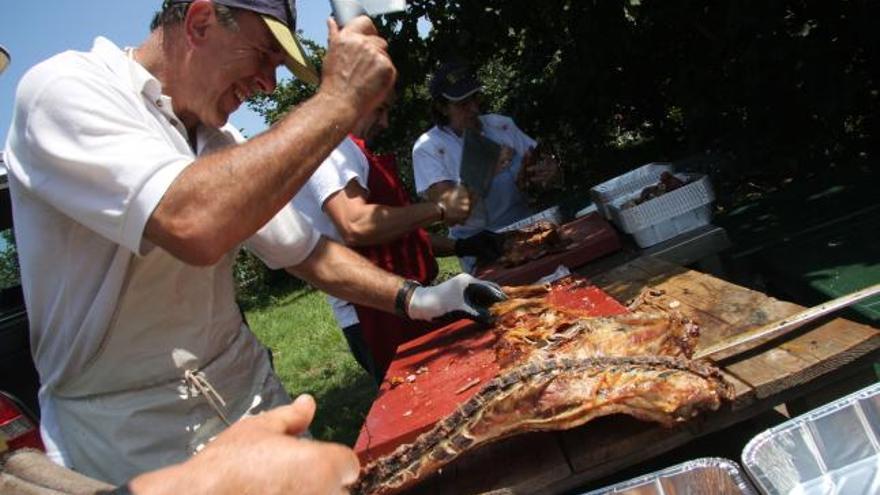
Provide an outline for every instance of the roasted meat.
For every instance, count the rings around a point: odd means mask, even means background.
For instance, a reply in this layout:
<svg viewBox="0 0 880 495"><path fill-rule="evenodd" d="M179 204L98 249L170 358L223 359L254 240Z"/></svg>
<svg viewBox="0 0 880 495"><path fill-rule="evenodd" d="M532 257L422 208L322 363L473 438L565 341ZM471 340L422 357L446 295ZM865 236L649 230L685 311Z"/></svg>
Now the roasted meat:
<svg viewBox="0 0 880 495"><path fill-rule="evenodd" d="M492 311L497 320L493 330L500 335L496 347L496 357L502 369L512 364L535 358L540 355L579 358L605 356L630 356L647 355L691 358L699 333L698 326L681 313L670 309L663 302L661 294L644 293L631 304L627 313L609 317L587 317L584 309L565 303L565 295L581 287L585 282L581 279L568 279L550 290L548 286L534 286L505 288L509 299L493 306Z"/></svg>
<svg viewBox="0 0 880 495"><path fill-rule="evenodd" d="M669 426L693 417L702 409L718 409L722 399L731 399L732 391L716 369L701 363L665 357L603 357L582 359L548 358L533 361L504 372L448 417L410 444L403 445L390 454L367 466L353 492L371 494L393 493L408 487L439 469L464 452L486 443L524 432L573 428L598 417L619 413Z"/></svg>
<svg viewBox="0 0 880 495"><path fill-rule="evenodd" d="M716 410L723 400L733 399L733 391L718 370L707 364L690 360L699 334L697 325L675 309L677 303L656 292L644 292L630 304L626 313L604 317L592 317L583 291L591 289L584 279L569 278L549 286L505 287L508 299L491 307L497 322L492 331L496 332L495 356L501 370L499 375L453 413L414 441L367 465L354 493L375 494L392 493L412 485L445 465L464 452L486 443L524 432L566 429L581 425L597 417L620 413L669 426L692 417L702 410Z"/></svg>
<svg viewBox="0 0 880 495"><path fill-rule="evenodd" d="M505 232L501 257L495 262L501 266L510 267L517 266L529 261L539 258L547 254L564 250L568 243L559 233L559 227L554 223L547 221L540 221L523 229Z"/></svg>

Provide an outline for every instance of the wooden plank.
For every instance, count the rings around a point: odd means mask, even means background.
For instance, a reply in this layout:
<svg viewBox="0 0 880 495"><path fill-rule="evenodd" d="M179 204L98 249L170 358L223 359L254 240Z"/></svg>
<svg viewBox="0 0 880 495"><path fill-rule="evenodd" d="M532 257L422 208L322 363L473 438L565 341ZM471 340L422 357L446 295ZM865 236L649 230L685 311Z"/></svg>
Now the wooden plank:
<svg viewBox="0 0 880 495"><path fill-rule="evenodd" d="M727 365L725 369L753 387L758 398L768 397L781 391L792 388L829 373L880 347L880 331L868 326L841 319L836 319L830 322L811 329L777 346L738 362Z"/></svg>
<svg viewBox="0 0 880 495"><path fill-rule="evenodd" d="M722 368L721 372L725 380L733 386L734 390L734 398L730 405L732 410L737 410L747 407L756 401L757 399L754 388L728 372Z"/></svg>
<svg viewBox="0 0 880 495"><path fill-rule="evenodd" d="M786 390L773 397L760 400L754 400L746 407L740 408L726 407L680 426L670 429L624 417L601 418L578 428L560 433L563 447L573 468L572 476L543 489L541 493L565 493L585 484L607 476L683 445L704 435L728 428L771 409L776 405L806 394L815 393L836 379L828 374L801 387ZM615 450L615 445L626 446L625 451ZM632 422L629 427L618 422ZM590 429L598 429L598 433L590 433Z"/></svg>
<svg viewBox="0 0 880 495"><path fill-rule="evenodd" d="M406 493L410 494L455 495L485 493L483 492L528 494L540 492L542 488L570 477L572 473L559 442L557 432L543 432L515 436L477 449L467 453Z"/></svg>
<svg viewBox="0 0 880 495"><path fill-rule="evenodd" d="M761 354L740 362L725 366L725 370L744 381L755 389L755 393L758 398L765 398L785 388L789 377L796 382L795 378L814 364L788 352L783 349L773 348Z"/></svg>

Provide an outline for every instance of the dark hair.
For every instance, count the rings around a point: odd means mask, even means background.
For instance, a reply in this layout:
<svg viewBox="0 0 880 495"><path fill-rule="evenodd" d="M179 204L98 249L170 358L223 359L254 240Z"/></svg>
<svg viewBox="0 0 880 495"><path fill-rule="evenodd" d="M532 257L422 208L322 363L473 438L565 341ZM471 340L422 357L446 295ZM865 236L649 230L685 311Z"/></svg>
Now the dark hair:
<svg viewBox="0 0 880 495"><path fill-rule="evenodd" d="M153 31L161 26L170 26L178 24L185 20L191 2L183 3L172 3L165 1L160 11L156 12L153 17L150 24L150 30ZM234 13L235 9L215 3L213 5L215 13L221 25L233 31L238 31L239 27L235 19Z"/></svg>
<svg viewBox="0 0 880 495"><path fill-rule="evenodd" d="M434 124L440 127L445 126L449 124L449 117L441 110L446 106L450 104L450 102L441 96L432 98L431 103L431 116Z"/></svg>

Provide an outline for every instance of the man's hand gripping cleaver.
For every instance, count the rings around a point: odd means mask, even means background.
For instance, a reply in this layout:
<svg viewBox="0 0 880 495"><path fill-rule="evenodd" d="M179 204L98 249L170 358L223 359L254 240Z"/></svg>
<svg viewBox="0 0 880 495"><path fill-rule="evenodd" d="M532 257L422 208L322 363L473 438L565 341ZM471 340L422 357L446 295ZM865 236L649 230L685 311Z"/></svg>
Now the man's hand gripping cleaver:
<svg viewBox="0 0 880 495"><path fill-rule="evenodd" d="M337 24L340 28L359 15L367 15L372 17L389 13L403 11L406 9L406 0L330 0L334 18Z"/></svg>

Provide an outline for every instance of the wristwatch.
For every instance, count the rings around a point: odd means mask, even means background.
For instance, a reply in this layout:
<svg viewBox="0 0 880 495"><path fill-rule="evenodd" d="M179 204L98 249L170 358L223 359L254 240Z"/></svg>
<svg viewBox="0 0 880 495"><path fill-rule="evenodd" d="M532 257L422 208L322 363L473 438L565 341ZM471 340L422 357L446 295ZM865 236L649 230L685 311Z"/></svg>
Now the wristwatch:
<svg viewBox="0 0 880 495"><path fill-rule="evenodd" d="M410 319L407 311L410 298L415 289L422 286L419 282L409 279L405 279L398 291L395 300L395 314L403 318Z"/></svg>

